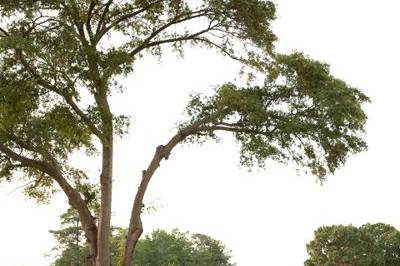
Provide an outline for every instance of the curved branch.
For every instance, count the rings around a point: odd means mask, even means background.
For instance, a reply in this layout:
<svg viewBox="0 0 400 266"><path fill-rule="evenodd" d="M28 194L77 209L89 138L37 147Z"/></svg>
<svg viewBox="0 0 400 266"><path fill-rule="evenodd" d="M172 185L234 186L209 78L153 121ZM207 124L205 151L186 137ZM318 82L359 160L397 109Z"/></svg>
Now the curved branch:
<svg viewBox="0 0 400 266"><path fill-rule="evenodd" d="M245 59L240 57L236 56L220 45L208 39L204 38L193 38L193 40L194 40L206 43L207 44L213 46L219 50L225 55L234 60L238 61L238 62L246 64L247 63Z"/></svg>
<svg viewBox="0 0 400 266"><path fill-rule="evenodd" d="M50 164L44 161L37 160L26 157L16 153L12 150L7 147L2 143L0 143L0 152L4 154L11 159L18 162L23 166L33 168L38 170L46 174L54 179L59 185L62 189L66 195L69 201L70 205L78 211L84 232L85 232L87 239L90 244L92 248L97 246L97 227L94 218L91 213L81 196L68 182L63 176L61 172L57 168Z"/></svg>
<svg viewBox="0 0 400 266"><path fill-rule="evenodd" d="M200 36L200 35L210 31L213 28L208 28L203 30L187 36L185 36L174 38L166 39L158 41L148 43L148 44L142 47L140 46L133 51L132 50L131 55L137 54L139 52L145 49L149 48L163 44L170 43L185 41L193 40L196 38L194 37Z"/></svg>
<svg viewBox="0 0 400 266"><path fill-rule="evenodd" d="M200 126L210 121L209 118L198 120L198 121L180 131L174 136L171 139L166 145L161 145L157 147L154 156L146 170L142 171L142 179L137 191L131 213L131 217L128 232L124 254L124 265L132 265L133 252L137 242L143 231L141 217L144 196L152 176L159 167L161 162L163 159L167 160L171 152L176 146L178 144L183 141L189 136L197 133Z"/></svg>
<svg viewBox="0 0 400 266"><path fill-rule="evenodd" d="M197 32L186 36L183 36L174 38L166 39L152 42L150 41L156 37L156 36L169 27L176 24L196 18L201 17L206 15L206 13L202 13L204 14L200 14L193 16L187 17L183 19L177 20L173 20L170 22L164 25L155 31L147 38L137 47L129 53L132 57L133 56L145 49L156 46L162 44L175 42L193 40L197 37L212 30L216 27L216 25L212 26L210 22L209 26L205 29Z"/></svg>

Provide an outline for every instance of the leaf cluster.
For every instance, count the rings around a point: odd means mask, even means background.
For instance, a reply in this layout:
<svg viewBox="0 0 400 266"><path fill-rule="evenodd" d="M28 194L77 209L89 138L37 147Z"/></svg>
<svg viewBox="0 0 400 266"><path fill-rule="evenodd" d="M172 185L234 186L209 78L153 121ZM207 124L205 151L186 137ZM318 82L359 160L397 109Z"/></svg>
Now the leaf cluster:
<svg viewBox="0 0 400 266"><path fill-rule="evenodd" d="M229 262L231 257L229 253L221 242L206 235L199 234L195 234L191 236L187 233L182 233L176 229L169 233L163 230L156 230L152 232L152 234L139 241L135 256L136 264L142 266L158 265L163 266L171 265L204 266L210 265L221 266L229 266L234 265Z"/></svg>
<svg viewBox="0 0 400 266"><path fill-rule="evenodd" d="M241 163L246 166L258 165L264 168L266 159L270 159L285 163L291 161L296 163L303 168L308 169L322 180L328 173L332 173L345 162L348 154L360 152L366 148L366 144L362 138L366 120L366 116L362 108L362 104L369 101L368 97L358 90L335 78L330 74L328 65L308 58L299 52L291 55L279 55L269 70L269 74L262 86L238 87L230 82L216 89L215 95L205 98L198 95L193 96L187 108L187 114L192 119L181 127L187 126L196 121L205 120L204 126L199 128L200 134L195 137L215 137L216 131L225 131L232 132L241 147Z"/></svg>

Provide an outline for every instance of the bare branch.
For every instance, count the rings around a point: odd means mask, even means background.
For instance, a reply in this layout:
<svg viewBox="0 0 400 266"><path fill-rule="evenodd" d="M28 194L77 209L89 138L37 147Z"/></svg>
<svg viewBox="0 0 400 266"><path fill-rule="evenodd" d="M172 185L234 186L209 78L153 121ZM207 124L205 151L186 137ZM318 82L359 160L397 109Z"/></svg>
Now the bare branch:
<svg viewBox="0 0 400 266"><path fill-rule="evenodd" d="M196 37L192 39L202 42L203 42L212 46L213 46L218 49L225 55L234 60L238 61L242 63L246 63L246 60L243 58L239 57L235 55L230 52L225 48L208 39L204 38L198 38Z"/></svg>
<svg viewBox="0 0 400 266"><path fill-rule="evenodd" d="M96 32L96 38L98 42L110 29L111 29L116 26L120 23L138 15L144 12L152 7L158 3L164 1L162 0L157 0L135 11L124 15L111 22L108 26L105 26L104 20L105 18L105 14L107 14L103 12L104 18L103 15L101 19L99 22ZM103 25L101 26L100 21Z"/></svg>
<svg viewBox="0 0 400 266"><path fill-rule="evenodd" d="M240 133L257 134L264 135L268 133L268 132L258 130L254 130L242 127L235 127L219 126L215 125L217 126L212 126L199 128L200 131L227 131L236 133Z"/></svg>
<svg viewBox="0 0 400 266"><path fill-rule="evenodd" d="M168 43L183 41L192 40L197 37L203 34L212 30L216 27L216 25L212 26L210 25L205 29L189 35L180 37L167 39L152 42L150 41L163 31L167 29L169 27L176 24L206 15L206 13L201 13L203 14L198 14L194 16L185 17L185 18L177 20L172 20L155 31L147 38L143 41L141 45L140 45L132 51L129 54L133 56L145 49L156 46L161 44Z"/></svg>
<svg viewBox="0 0 400 266"><path fill-rule="evenodd" d="M38 180L33 180L17 187L12 190L6 194L9 195L10 195L16 191L20 189L28 186L36 182L37 185L41 180L41 178Z"/></svg>
<svg viewBox="0 0 400 266"><path fill-rule="evenodd" d="M4 34L5 35L0 37L9 37L10 36L8 32L2 28L0 26L0 32Z"/></svg>
<svg viewBox="0 0 400 266"><path fill-rule="evenodd" d="M207 29L197 32L193 34L176 38L166 39L149 43L145 46L143 47L139 47L139 49L135 49L131 54L133 55L136 54L142 50L163 44L170 43L185 41L194 40L194 38L211 30L211 28L207 28Z"/></svg>

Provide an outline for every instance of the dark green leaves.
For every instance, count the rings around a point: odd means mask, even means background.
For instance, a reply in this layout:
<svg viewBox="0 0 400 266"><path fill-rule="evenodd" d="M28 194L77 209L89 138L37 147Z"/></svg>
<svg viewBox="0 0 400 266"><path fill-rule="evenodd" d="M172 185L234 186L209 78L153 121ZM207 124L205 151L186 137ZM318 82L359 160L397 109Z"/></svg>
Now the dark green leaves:
<svg viewBox="0 0 400 266"><path fill-rule="evenodd" d="M231 266L229 253L221 242L205 235L199 234L195 234L191 236L187 233L183 233L175 230L170 233L163 230L156 230L149 236L144 239L139 241L136 253L136 264L141 266L160 265L170 265L203 266L207 266L211 265L216 266Z"/></svg>
<svg viewBox="0 0 400 266"><path fill-rule="evenodd" d="M272 52L276 38L276 37L272 32L270 28L270 24L275 18L275 13L276 9L274 4L270 1L246 0L239 0L217 1L209 0L210 4L216 9L217 17L225 28L229 31L231 27L237 29L237 33L241 38L250 40L259 47L263 48L267 51Z"/></svg>
<svg viewBox="0 0 400 266"><path fill-rule="evenodd" d="M30 48L31 46L32 48L32 41L27 38L19 36L14 36L16 37L6 37L0 38L0 52L10 49L18 49L25 50Z"/></svg>
<svg viewBox="0 0 400 266"><path fill-rule="evenodd" d="M155 230L149 235L139 241L135 259L135 265L142 266L165 266L170 265L183 266L233 266L230 253L221 242L203 234L195 234L191 235L179 231L176 229L171 232L160 230ZM80 265L84 265L88 254L88 246L84 242L84 236L77 213L73 209L69 209L68 211L60 216L61 220L61 227L57 230L49 230L58 244L52 249L58 253L55 260L52 265L59 266L75 264ZM112 260L111 265L114 266L120 265L122 258L124 242L126 238L126 229L113 227L111 231L111 241L110 245Z"/></svg>
<svg viewBox="0 0 400 266"><path fill-rule="evenodd" d="M358 228L351 225L345 226L341 225L325 226L318 228L315 232L315 238L307 246L307 250L310 257L304 264L308 266L352 265L383 265L392 266L399 265L400 261L400 232L390 225L380 223L376 224L366 224Z"/></svg>

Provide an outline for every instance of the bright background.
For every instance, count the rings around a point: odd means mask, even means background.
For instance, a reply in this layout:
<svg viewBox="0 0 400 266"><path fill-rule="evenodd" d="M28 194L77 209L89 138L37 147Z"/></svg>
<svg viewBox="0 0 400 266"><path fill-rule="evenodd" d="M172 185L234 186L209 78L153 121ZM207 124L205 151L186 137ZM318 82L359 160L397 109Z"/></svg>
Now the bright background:
<svg viewBox="0 0 400 266"><path fill-rule="evenodd" d="M295 50L303 51L312 57L330 63L333 74L365 92L373 101L365 108L369 117L367 128L368 151L350 158L345 166L341 169L322 186L317 183L314 177L298 173L293 168L270 163L266 170L250 173L238 166L238 149L228 133L219 144L209 142L202 146L185 146L177 148L156 174L151 182L145 202L158 208L157 212L145 214L144 223L146 233L155 228L187 230L207 234L225 243L232 252L239 266L275 265L280 266L302 265L306 257L305 244L313 238L313 231L321 225L340 224L388 223L400 229L399 204L400 200L399 157L399 108L400 92L399 85L400 39L399 35L400 15L400 3L396 0L373 1L369 0L306 0L300 1L278 0L278 18L274 29L279 39L278 51L287 52ZM127 226L132 203L141 172L147 165L156 147L166 142L174 133L174 126L182 117L182 112L192 91L209 92L214 85L233 80L237 75L238 65L207 50L193 49L186 54L185 60L181 60L172 55L167 55L160 61L149 59L136 64L135 73L128 79L126 92L113 98L113 110L131 115L134 120L130 135L116 144L113 225ZM48 230L59 228L58 216L67 209L65 197L60 193L50 205L40 206L23 198L20 191L10 193L17 184L0 184L0 266L40 266L49 264L49 259L43 256L54 244ZM84 168L98 170L98 165L83 161L78 157L76 161L85 163Z"/></svg>

